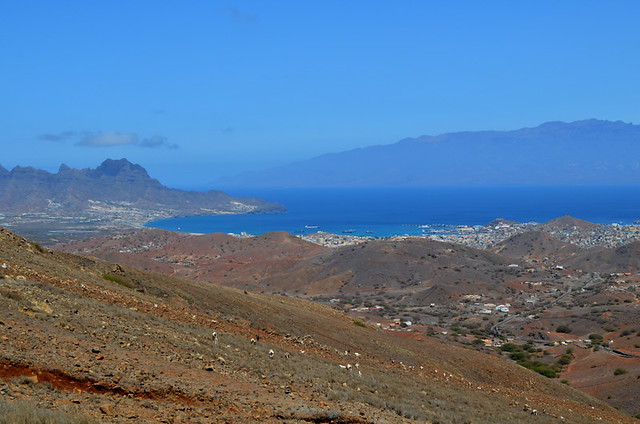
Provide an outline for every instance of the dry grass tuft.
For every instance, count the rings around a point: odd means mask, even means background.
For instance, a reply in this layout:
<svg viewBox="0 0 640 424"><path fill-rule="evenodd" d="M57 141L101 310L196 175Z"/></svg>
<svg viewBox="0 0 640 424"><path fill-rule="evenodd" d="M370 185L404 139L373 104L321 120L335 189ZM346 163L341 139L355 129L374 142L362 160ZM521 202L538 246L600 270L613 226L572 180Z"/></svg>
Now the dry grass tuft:
<svg viewBox="0 0 640 424"><path fill-rule="evenodd" d="M17 401L13 402L0 402L0 424L94 424L94 421L85 417L72 417L62 413L52 411L38 407L35 403L23 401Z"/></svg>

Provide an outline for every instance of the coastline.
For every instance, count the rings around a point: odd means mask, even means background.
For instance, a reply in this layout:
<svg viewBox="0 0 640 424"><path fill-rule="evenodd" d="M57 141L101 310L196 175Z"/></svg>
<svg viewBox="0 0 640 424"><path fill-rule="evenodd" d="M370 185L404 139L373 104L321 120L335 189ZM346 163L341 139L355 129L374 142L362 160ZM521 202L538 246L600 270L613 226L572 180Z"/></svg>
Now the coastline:
<svg viewBox="0 0 640 424"><path fill-rule="evenodd" d="M294 189L248 190L233 195L252 195L271 199L281 205L286 205L286 211L278 213L269 210L236 212L209 210L201 210L191 213L171 208L136 208L128 204L92 202L90 209L71 213L0 213L0 225L45 245L145 228L156 228L193 234L222 233L257 235L275 231L285 231L313 242L329 245L351 244L376 238L426 237L434 240L460 243L475 247L485 247L509 236L530 230L557 217L570 215L597 224L599 229L593 239L600 238L599 245L615 246L638 239L640 229L635 223L640 217L640 187L487 187L481 188L457 187L353 189ZM593 245L595 241L573 237L569 227L559 236L587 247ZM509 225L493 229L490 223L502 216ZM330 232L331 237L321 236Z"/></svg>
<svg viewBox="0 0 640 424"><path fill-rule="evenodd" d="M55 215L40 212L15 214L5 213L0 213L0 226L36 242L48 245L116 234L129 231L143 229L150 223L160 219L169 219L183 217L185 213L166 209L162 210L155 210L125 207L111 207L109 208L94 208L80 212ZM255 214L256 212L235 213L226 211L221 211L214 215L247 214ZM194 235L205 234L200 232L191 232ZM208 215L213 211L207 211Z"/></svg>
<svg viewBox="0 0 640 424"><path fill-rule="evenodd" d="M422 234L411 234L401 233L384 236L323 231L317 228L305 234L290 233L306 241L327 247L336 247L359 244L371 240L381 239L402 240L412 238L423 238L436 241L453 243L484 249L516 235L531 231L546 231L556 238L586 248L597 246L614 247L640 240L640 223L626 224L603 224L589 223L594 226L587 231L574 226L562 231L550 231L545 228L546 223L530 222L524 223L506 222L499 219L487 225L453 225L438 224L410 226L423 230ZM152 211L130 210L108 215L92 213L60 216L51 216L41 213L19 214L0 214L0 226L37 242L48 245L104 236L148 228L156 228L193 235L209 234L205 231L183 231L179 228L175 230L159 227L152 224L159 219L186 219L227 216L230 214L180 217L174 217L165 211ZM215 231L246 238L260 235L244 231L236 232Z"/></svg>

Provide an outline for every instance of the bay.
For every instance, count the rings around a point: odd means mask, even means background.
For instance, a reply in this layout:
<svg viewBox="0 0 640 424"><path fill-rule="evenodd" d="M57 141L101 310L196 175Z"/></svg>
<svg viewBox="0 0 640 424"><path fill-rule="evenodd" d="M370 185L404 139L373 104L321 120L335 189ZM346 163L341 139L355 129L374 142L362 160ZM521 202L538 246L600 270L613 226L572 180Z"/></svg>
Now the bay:
<svg viewBox="0 0 640 424"><path fill-rule="evenodd" d="M287 208L287 212L275 214L220 215L170 218L147 223L148 227L193 233L211 233L215 232L261 234L273 231L285 231L295 234L306 234L322 231L341 234L384 237L396 235L419 235L434 228L444 232L449 227L464 225L485 225L498 217L519 222L543 222L567 215L593 222L605 224L617 223L628 224L640 219L640 186L528 187L439 187L417 188L341 188L228 190L231 196L258 197L281 203Z"/></svg>

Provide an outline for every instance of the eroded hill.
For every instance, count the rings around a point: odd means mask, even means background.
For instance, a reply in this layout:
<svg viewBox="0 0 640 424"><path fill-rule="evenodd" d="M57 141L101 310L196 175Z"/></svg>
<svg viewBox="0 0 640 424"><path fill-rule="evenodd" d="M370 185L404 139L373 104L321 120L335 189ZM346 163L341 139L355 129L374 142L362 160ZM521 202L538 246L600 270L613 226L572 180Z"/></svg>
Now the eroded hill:
<svg viewBox="0 0 640 424"><path fill-rule="evenodd" d="M545 261L556 264L563 263L584 250L574 244L560 241L541 231L530 231L512 237L493 246L489 250L502 255L528 261Z"/></svg>

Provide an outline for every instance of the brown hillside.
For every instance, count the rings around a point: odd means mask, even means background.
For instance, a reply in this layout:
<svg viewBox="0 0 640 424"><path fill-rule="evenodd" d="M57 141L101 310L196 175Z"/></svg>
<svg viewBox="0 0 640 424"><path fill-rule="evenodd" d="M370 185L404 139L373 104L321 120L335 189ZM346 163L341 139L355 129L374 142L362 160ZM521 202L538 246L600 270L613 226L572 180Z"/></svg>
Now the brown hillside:
<svg viewBox="0 0 640 424"><path fill-rule="evenodd" d="M584 231L592 230L600 226L594 223L569 216L564 216L562 217L556 218L540 225L540 230L547 232L561 232Z"/></svg>
<svg viewBox="0 0 640 424"><path fill-rule="evenodd" d="M541 261L546 258L553 263L559 263L567 260L583 250L582 249L570 243L563 242L553 238L544 232L538 231L531 231L516 235L493 246L489 250L495 253L510 257L528 261Z"/></svg>
<svg viewBox="0 0 640 424"><path fill-rule="evenodd" d="M636 241L613 249L601 247L590 249L565 261L564 266L591 272L604 272L608 273L617 272L636 272L640 271L640 241Z"/></svg>
<svg viewBox="0 0 640 424"><path fill-rule="evenodd" d="M414 292L427 289L433 285L456 286L456 292L475 292L489 288L498 289L508 274L516 275L519 271L507 268L515 260L491 252L453 244L420 239L370 241L359 245L328 249L304 241L288 233L280 232L244 239L221 234L195 236L171 235L159 230L143 230L112 238L58 246L72 252L87 254L167 274L251 290L307 296L326 294L398 290Z"/></svg>
<svg viewBox="0 0 640 424"><path fill-rule="evenodd" d="M288 272L292 281L309 281L311 285L320 286L326 283L327 291L332 289L332 283L338 278L337 292L352 292L374 290L422 290L434 284L449 285L460 283L484 286L494 285L502 281L497 275L498 269L501 273L512 260L489 252L449 243L445 243L421 239L396 240L380 240L367 242L356 246L348 246L335 249L314 257L298 265Z"/></svg>
<svg viewBox="0 0 640 424"><path fill-rule="evenodd" d="M300 260L328 250L326 248L304 241L286 232L275 232L249 238L240 238L220 233L201 235L188 235L153 229L143 229L109 237L87 240L81 242L57 245L57 247L71 252L94 256L152 271L180 277L256 290L264 289L263 280L268 276L284 272Z"/></svg>
<svg viewBox="0 0 640 424"><path fill-rule="evenodd" d="M197 423L224 422L312 422L357 423L399 422L550 423L562 419L574 423L631 423L635 421L573 389L495 357L445 345L433 340L409 340L370 328L353 325L344 315L316 304L286 297L263 295L144 272L97 260L46 250L4 230L0 230L0 327L2 331L0 365L3 400L31 399L50 409L77 414L83 412L100 422ZM351 370L339 367L351 363Z"/></svg>

